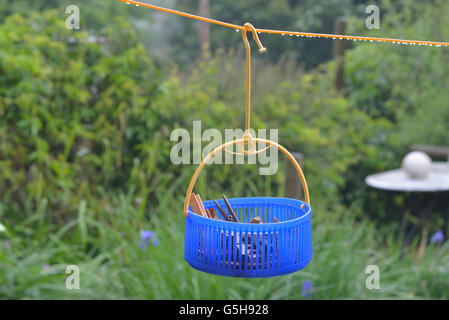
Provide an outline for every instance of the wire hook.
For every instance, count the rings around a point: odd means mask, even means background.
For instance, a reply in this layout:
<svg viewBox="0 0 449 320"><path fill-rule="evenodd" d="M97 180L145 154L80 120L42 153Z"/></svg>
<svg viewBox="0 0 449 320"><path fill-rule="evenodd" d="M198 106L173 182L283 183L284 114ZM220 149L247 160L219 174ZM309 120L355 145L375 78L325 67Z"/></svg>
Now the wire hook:
<svg viewBox="0 0 449 320"><path fill-rule="evenodd" d="M244 42L245 40L245 44L248 48L249 44L246 33L246 31L248 31L252 32L253 38L259 47L259 51L261 54L267 51L267 50L262 44L258 36L257 32L255 28L251 23L247 22L244 25L245 30L243 30L242 35Z"/></svg>
<svg viewBox="0 0 449 320"><path fill-rule="evenodd" d="M262 44L258 36L257 31L251 23L247 22L244 25L244 30L242 30L242 37L245 44L246 50L246 126L245 133L250 129L250 122L251 100L251 50L249 42L247 36L247 31L252 32L253 38L259 47L259 51L261 54L267 51L267 50Z"/></svg>

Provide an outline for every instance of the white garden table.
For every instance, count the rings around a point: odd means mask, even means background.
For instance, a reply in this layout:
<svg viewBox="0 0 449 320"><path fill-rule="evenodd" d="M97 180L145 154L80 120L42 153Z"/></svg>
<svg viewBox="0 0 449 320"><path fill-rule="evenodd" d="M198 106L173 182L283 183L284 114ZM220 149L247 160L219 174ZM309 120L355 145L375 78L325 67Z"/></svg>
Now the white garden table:
<svg viewBox="0 0 449 320"><path fill-rule="evenodd" d="M411 177L410 173L403 168L388 171L367 176L365 180L366 184L373 188L390 191L403 192L425 193L433 195L434 194L439 194L442 192L449 192L449 162L430 162L430 168L424 177L419 179ZM428 232L428 224L425 219L433 212L436 197L432 197L430 201L420 210L422 219L424 220L421 240L418 253L418 257L422 258L426 248ZM448 196L448 205L449 203L449 194Z"/></svg>

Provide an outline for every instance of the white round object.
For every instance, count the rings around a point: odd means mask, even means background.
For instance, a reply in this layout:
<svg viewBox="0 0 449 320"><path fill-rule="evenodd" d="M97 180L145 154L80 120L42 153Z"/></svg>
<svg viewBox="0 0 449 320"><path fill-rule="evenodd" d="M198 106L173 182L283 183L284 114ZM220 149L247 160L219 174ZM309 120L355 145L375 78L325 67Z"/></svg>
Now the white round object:
<svg viewBox="0 0 449 320"><path fill-rule="evenodd" d="M430 157L426 153L419 151L413 151L405 156L402 162L402 167L406 172L410 178L415 179L425 179L428 175L432 169L432 161Z"/></svg>

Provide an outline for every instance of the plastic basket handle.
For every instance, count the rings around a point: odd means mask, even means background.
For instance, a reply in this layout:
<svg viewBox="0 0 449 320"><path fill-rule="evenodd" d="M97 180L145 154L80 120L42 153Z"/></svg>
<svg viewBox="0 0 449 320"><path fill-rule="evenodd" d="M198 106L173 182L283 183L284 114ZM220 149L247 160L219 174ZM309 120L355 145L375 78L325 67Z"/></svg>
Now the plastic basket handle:
<svg viewBox="0 0 449 320"><path fill-rule="evenodd" d="M247 138L243 138L230 141L223 144L216 148L207 155L200 164L197 168L190 182L187 192L184 205L184 217L187 218L188 216L188 209L192 192L199 175L202 170L207 162L218 152L230 146L240 143L244 143L248 142ZM287 149L277 143L273 141L261 138L251 138L251 142L256 143L256 142L268 144L270 146L274 146L284 154L291 162L295 168L299 176L304 192L305 202L310 205L310 199L307 184L305 177L301 168L295 159ZM242 151L242 154L247 155L251 155L255 152L253 148L253 152Z"/></svg>

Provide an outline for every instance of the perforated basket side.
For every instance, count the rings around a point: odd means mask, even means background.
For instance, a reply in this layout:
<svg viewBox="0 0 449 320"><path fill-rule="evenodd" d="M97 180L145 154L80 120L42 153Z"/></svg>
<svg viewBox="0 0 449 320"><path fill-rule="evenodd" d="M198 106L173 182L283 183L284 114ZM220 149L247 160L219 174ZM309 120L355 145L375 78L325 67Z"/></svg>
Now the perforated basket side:
<svg viewBox="0 0 449 320"><path fill-rule="evenodd" d="M243 198L229 200L242 223L235 223L209 219L189 212L189 216L186 220L185 259L194 268L211 273L229 276L254 277L269 277L289 273L301 269L310 261L312 253L310 214L310 207L306 206L301 210L302 201L280 198ZM250 221L255 213L263 213L266 221L276 216L281 223L249 224L244 221ZM206 208L212 207L209 202L203 202Z"/></svg>

